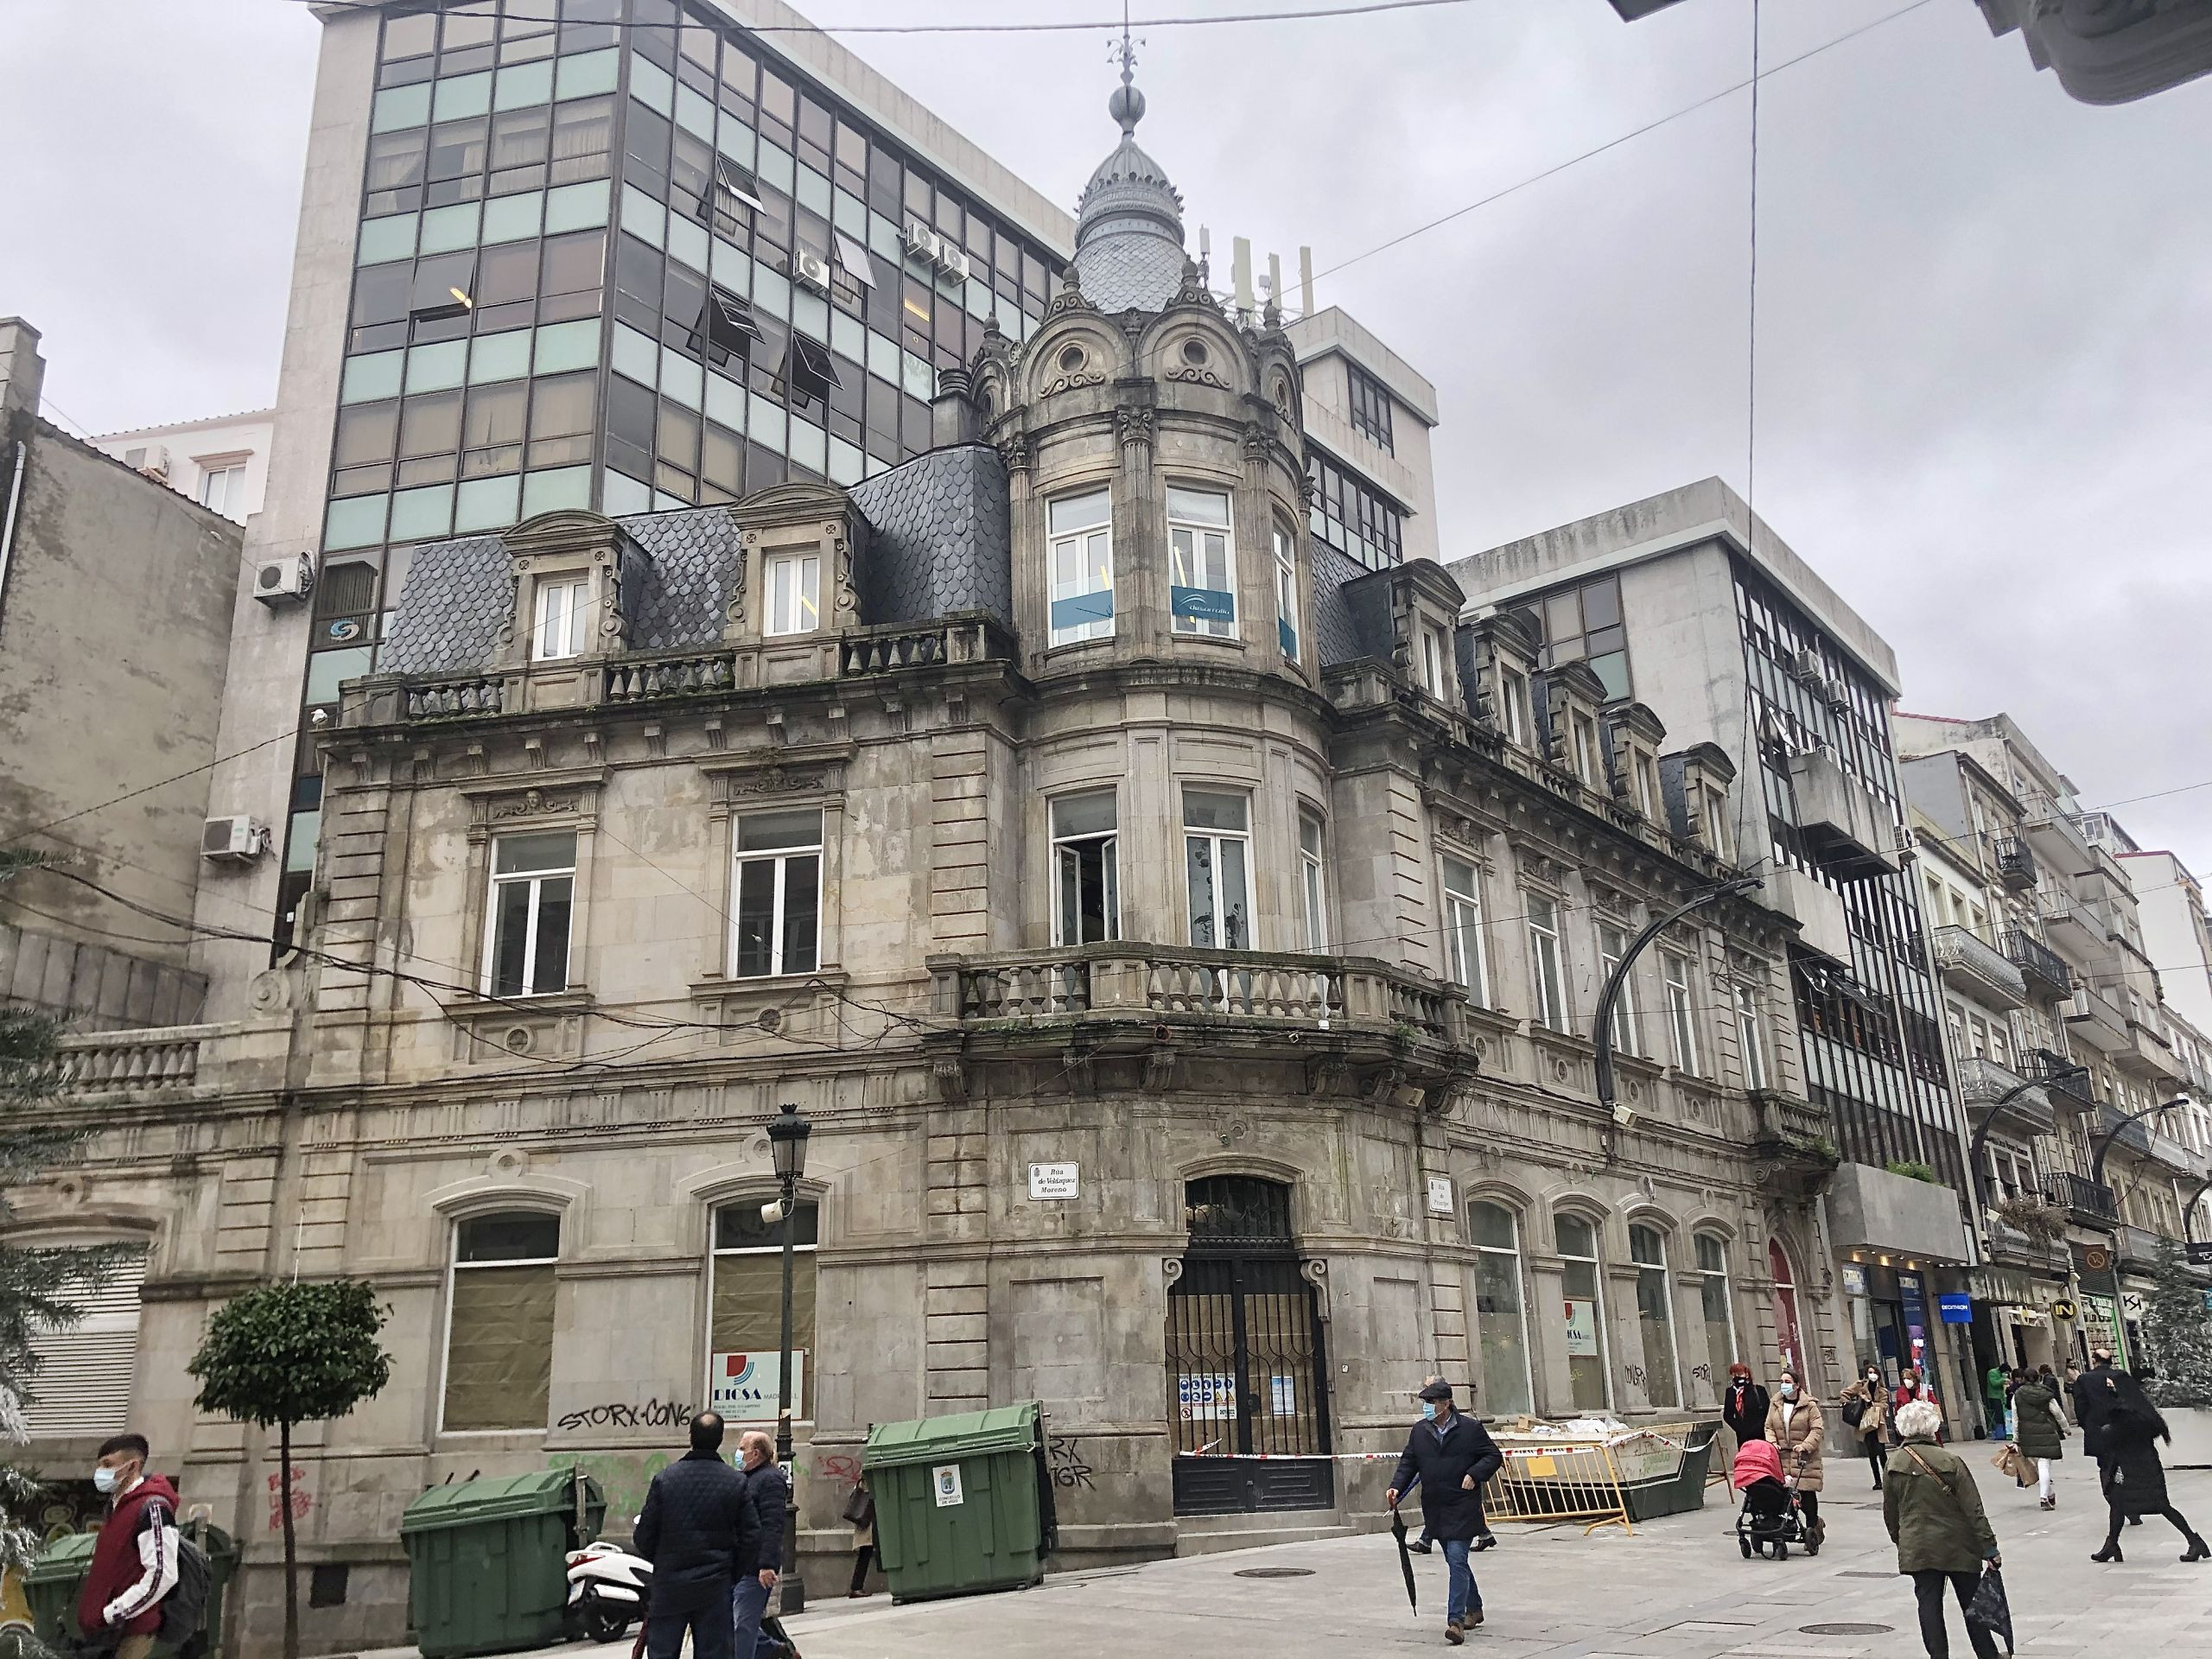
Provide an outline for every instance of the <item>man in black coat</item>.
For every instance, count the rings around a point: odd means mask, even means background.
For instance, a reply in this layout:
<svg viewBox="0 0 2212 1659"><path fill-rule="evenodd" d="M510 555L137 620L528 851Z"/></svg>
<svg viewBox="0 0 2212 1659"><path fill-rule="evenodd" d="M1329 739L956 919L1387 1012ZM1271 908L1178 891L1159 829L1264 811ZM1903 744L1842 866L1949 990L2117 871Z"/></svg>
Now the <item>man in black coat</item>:
<svg viewBox="0 0 2212 1659"><path fill-rule="evenodd" d="M1455 1413L1452 1388L1440 1380L1421 1389L1424 1421L1414 1425L1386 1495L1386 1503L1395 1510L1402 1496L1418 1482L1427 1532L1444 1550L1448 1569L1446 1642L1462 1643L1467 1625L1483 1623L1483 1604L1469 1564L1471 1543L1483 1529L1482 1486L1502 1466L1503 1456L1480 1421Z"/></svg>
<svg viewBox="0 0 2212 1659"><path fill-rule="evenodd" d="M740 1459L747 1503L753 1514L750 1545L739 1554L734 1605L736 1659L753 1659L770 1595L779 1578L789 1489L782 1471L774 1459L772 1442L766 1433L748 1429L740 1437Z"/></svg>
<svg viewBox="0 0 2212 1659"><path fill-rule="evenodd" d="M633 1532L632 1552L652 1563L654 1573L644 1636L648 1659L677 1659L687 1629L691 1635L694 1659L734 1659L733 1589L740 1561L758 1550L755 1510L747 1499L745 1478L719 1454L725 1427L719 1414L703 1412L691 1420L690 1452L656 1475Z"/></svg>

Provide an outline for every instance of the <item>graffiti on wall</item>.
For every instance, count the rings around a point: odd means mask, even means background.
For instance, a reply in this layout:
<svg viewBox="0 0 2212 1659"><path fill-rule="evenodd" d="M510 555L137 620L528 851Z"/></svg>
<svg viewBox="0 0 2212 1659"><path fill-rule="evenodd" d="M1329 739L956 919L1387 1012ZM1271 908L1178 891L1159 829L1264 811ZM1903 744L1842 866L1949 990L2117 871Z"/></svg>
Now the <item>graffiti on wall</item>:
<svg viewBox="0 0 2212 1659"><path fill-rule="evenodd" d="M672 1400L664 1402L657 1396L642 1402L607 1402L583 1407L563 1414L555 1423L556 1429L571 1432L588 1428L613 1428L627 1429L679 1427L686 1426L700 1409L695 1405Z"/></svg>
<svg viewBox="0 0 2212 1659"><path fill-rule="evenodd" d="M279 1533L283 1529L284 1514L288 1503L295 1523L303 1520L311 1513L314 1504L313 1496L305 1487L306 1471L296 1463L289 1471L289 1481L282 1473L272 1471L266 1478L270 1504L268 1530Z"/></svg>
<svg viewBox="0 0 2212 1659"><path fill-rule="evenodd" d="M1078 1437L1071 1436L1052 1436L1047 1439L1047 1463L1056 1486L1095 1491L1094 1479L1096 1471L1081 1451Z"/></svg>

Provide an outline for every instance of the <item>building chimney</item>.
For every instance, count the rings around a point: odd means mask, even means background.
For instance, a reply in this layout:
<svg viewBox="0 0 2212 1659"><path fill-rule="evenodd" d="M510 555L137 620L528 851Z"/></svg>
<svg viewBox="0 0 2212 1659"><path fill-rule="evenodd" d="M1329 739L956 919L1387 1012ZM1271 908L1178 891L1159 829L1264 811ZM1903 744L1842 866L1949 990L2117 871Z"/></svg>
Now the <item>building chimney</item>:
<svg viewBox="0 0 2212 1659"><path fill-rule="evenodd" d="M932 448L943 448L977 442L980 436L980 417L972 397L972 377L965 367L950 367L938 372L937 395L931 404L931 441Z"/></svg>
<svg viewBox="0 0 2212 1659"><path fill-rule="evenodd" d="M44 364L37 350L40 332L18 317L0 318L0 426L5 426L18 410L28 415L35 415L39 408Z"/></svg>

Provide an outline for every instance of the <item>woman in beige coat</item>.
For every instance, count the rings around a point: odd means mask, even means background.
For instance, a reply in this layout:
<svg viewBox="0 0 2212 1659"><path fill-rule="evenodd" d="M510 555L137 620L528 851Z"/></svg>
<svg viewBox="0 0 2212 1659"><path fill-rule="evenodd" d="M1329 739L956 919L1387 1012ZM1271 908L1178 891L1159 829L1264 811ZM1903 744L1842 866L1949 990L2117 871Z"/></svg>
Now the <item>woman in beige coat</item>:
<svg viewBox="0 0 2212 1659"><path fill-rule="evenodd" d="M1887 1456L1885 1428L1888 1421L1889 1392L1878 1366L1870 1362L1860 1378L1843 1389L1840 1398L1845 1404L1859 1403L1863 1412L1854 1431L1872 1472L1874 1491L1882 1490L1885 1463Z"/></svg>
<svg viewBox="0 0 2212 1659"><path fill-rule="evenodd" d="M1817 1495L1823 1484L1822 1448L1825 1424L1820 1407L1807 1395L1795 1372L1785 1369L1779 1376L1768 1415L1766 1438L1778 1448L1784 1477L1794 1484L1808 1527L1809 1546L1816 1549L1824 1539L1824 1523L1820 1520Z"/></svg>

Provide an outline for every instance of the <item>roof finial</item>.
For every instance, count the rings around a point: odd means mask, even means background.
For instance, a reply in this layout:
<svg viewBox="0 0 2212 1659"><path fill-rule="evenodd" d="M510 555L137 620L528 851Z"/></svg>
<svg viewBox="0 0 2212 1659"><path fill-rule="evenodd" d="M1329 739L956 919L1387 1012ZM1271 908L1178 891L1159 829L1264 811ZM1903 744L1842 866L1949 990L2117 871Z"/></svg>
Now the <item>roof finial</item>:
<svg viewBox="0 0 2212 1659"><path fill-rule="evenodd" d="M1134 86L1134 67L1136 57L1130 33L1128 0L1124 0L1124 19L1121 40L1110 54L1121 63L1122 86L1109 97L1109 113L1120 126L1125 137L1133 137L1135 129L1146 110L1145 96Z"/></svg>

